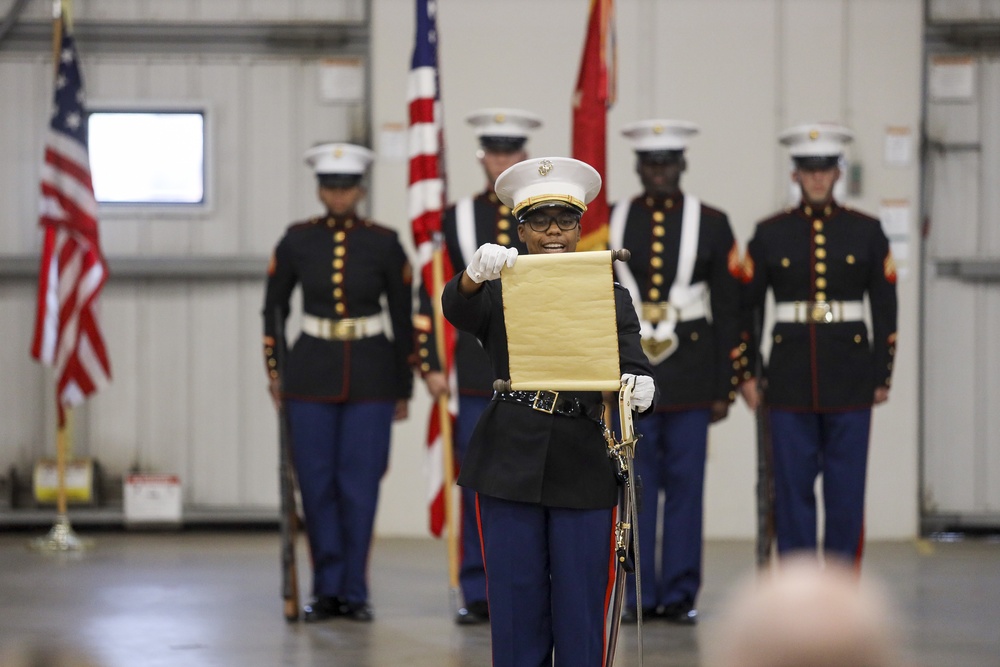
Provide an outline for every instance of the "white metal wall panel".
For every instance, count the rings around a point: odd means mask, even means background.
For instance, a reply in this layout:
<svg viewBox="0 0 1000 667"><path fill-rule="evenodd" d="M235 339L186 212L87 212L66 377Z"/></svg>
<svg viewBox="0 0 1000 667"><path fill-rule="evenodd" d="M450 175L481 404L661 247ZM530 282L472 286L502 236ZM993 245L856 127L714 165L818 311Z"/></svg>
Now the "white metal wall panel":
<svg viewBox="0 0 1000 667"><path fill-rule="evenodd" d="M278 433L275 409L268 394L262 347L262 326L263 282L244 281L238 288L239 319L237 320L238 334L229 340L236 340L239 357L238 393L240 401L240 422L234 426L239 434L238 467L241 486L239 498L240 504L245 506L276 505L278 496Z"/></svg>
<svg viewBox="0 0 1000 667"><path fill-rule="evenodd" d="M761 159L775 154L775 139L781 121L775 117L776 104L777 64L781 51L777 41L777 14L774 2L757 0L708 3L688 0L677 3L651 3L652 25L672 26L669 39L656 39L653 31L655 50L651 58L641 51L635 53L636 65L645 74L638 83L647 90L635 92L653 99L646 117L664 116L695 120L702 129L688 150L688 170L684 176L684 186L711 204L732 213L741 210L755 212L749 216L731 216L736 235L747 238L757 217L765 215L773 205L774 172L761 169ZM624 118L620 113L621 122L608 137L623 157L622 164L634 166L634 154L629 143L619 133L620 126L639 117ZM740 44L740 56L721 59L712 52L722 44ZM755 188L743 190L729 187L748 173L755 173ZM618 189L627 197L641 190L641 185L632 168L627 188ZM711 68L709 77L702 68L679 66L692 58ZM619 186L628 172L614 171L612 181ZM733 108L738 108L742 122L733 123Z"/></svg>
<svg viewBox="0 0 1000 667"><path fill-rule="evenodd" d="M981 469L984 506L992 513L1000 516L1000 410L996 410L1000 403L1000 347L996 343L1000 338L1000 283L995 282L982 288L984 301L982 316L984 331L981 348L986 356L983 365L984 384L980 399L984 423L983 452ZM995 56L982 58L982 117L991 120L983 124L982 133L985 150L982 154L982 181L984 185L982 200L982 254L995 260L1000 260L1000 156L1000 58ZM1000 16L1000 8L995 15Z"/></svg>
<svg viewBox="0 0 1000 667"><path fill-rule="evenodd" d="M37 421L34 417L42 401L54 401L54 390L42 373L34 372L38 366L29 360L35 312L34 286L26 283L0 285L0 339L3 343L5 361L3 365L5 380L0 383L0 428L3 457L0 461L0 473L5 474L10 465L24 466L32 463L40 453L54 452L53 443L45 441L45 433L39 431Z"/></svg>
<svg viewBox="0 0 1000 667"><path fill-rule="evenodd" d="M950 513L974 508L974 481L975 475L974 445L980 434L977 429L976 408L977 385L980 380L975 371L982 360L977 350L977 336L974 326L955 324L969 321L969 313L974 312L977 301L975 288L955 281L929 281L925 297L928 316L925 326L925 348L928 352L925 369L924 392L924 468L925 472L924 495L925 506L933 512Z"/></svg>
<svg viewBox="0 0 1000 667"><path fill-rule="evenodd" d="M39 180L44 132L49 114L32 113L38 104L50 104L52 92L47 82L51 77L51 59L19 57L0 61L0 79L3 89L0 101L0 155L9 157L0 160L0 181L11 186L3 190L3 200L0 204L0 249L8 253L38 243L37 215L19 215L24 210L37 212L37 204L39 197Z"/></svg>
<svg viewBox="0 0 1000 667"><path fill-rule="evenodd" d="M294 21L313 20L336 21L361 21L364 16L364 0L73 0L73 16L79 20L110 21L214 22L219 21ZM35 1L29 4L21 16L27 19L46 19L51 17L51 3ZM0 13L5 13L15 0L0 0Z"/></svg>
<svg viewBox="0 0 1000 667"><path fill-rule="evenodd" d="M153 470L189 473L190 449L192 443L190 348L195 332L191 330L190 311L190 287L182 283L160 284L151 283L140 290L141 305L138 312L140 337L139 364L139 389L141 398L139 406L140 427L139 454L142 467Z"/></svg>
<svg viewBox="0 0 1000 667"><path fill-rule="evenodd" d="M194 224L191 233L191 252L198 255L238 255L247 247L242 238L242 230L248 223L244 218L246 211L242 201L244 175L241 167L243 160L241 147L246 135L242 104L232 104L229 100L240 100L243 94L241 72L244 65L238 58L200 59L196 66L197 77L191 97L207 104L207 122L212 142L206 152L209 179L207 195L210 212Z"/></svg>
<svg viewBox="0 0 1000 667"><path fill-rule="evenodd" d="M781 2L782 91L779 101L787 125L810 121L834 119L846 123L852 119L844 117L846 103L844 85L845 46L848 38L844 30L844 3L821 0L808 0L804 2Z"/></svg>
<svg viewBox="0 0 1000 667"><path fill-rule="evenodd" d="M245 191L244 223L247 227L248 250L260 254L269 253L288 221L288 212L300 210L303 195L302 188L310 182L300 170L301 156L306 147L288 142L283 133L274 130L279 127L289 131L299 93L287 69L278 65L260 63L244 72L247 79L244 107L246 116L245 157L241 170L247 183L270 184Z"/></svg>
<svg viewBox="0 0 1000 667"><path fill-rule="evenodd" d="M240 348L237 344L240 319L237 292L232 285L192 285L188 365L190 363L189 467L186 473L190 483L187 493L189 498L205 504L236 505L240 498L240 403L238 391L241 369L249 360L240 358Z"/></svg>
<svg viewBox="0 0 1000 667"><path fill-rule="evenodd" d="M938 275L934 268L940 260L963 262L982 260L1000 263L1000 235L997 214L1000 198L996 185L1000 180L1000 137L995 120L1000 112L1000 60L980 56L976 65L976 92L972 100L960 102L928 102L928 136L932 146L928 157L927 178L930 201L931 232L928 242L928 274L925 323L924 498L931 517L956 517L960 521L995 521L1000 515L1000 418L995 407L1000 403L1000 378L996 373L1000 360L995 342L1000 334L1000 284L996 281L978 282Z"/></svg>
<svg viewBox="0 0 1000 667"><path fill-rule="evenodd" d="M983 19L994 19L1000 17L1000 0L930 0L929 13L932 20L939 21L957 21Z"/></svg>
<svg viewBox="0 0 1000 667"><path fill-rule="evenodd" d="M982 124L981 135L984 148L981 154L981 181L984 185L981 199L982 223L979 241L982 255L987 257L1000 258L1000 177L1000 58L994 56L981 58L981 117L988 120ZM996 298L1000 300L1000 292Z"/></svg>
<svg viewBox="0 0 1000 667"><path fill-rule="evenodd" d="M143 401L143 378L148 371L143 358L149 342L140 326L139 314L145 300L146 284L122 283L112 280L106 286L100 298L100 320L111 362L112 383L92 399L84 410L89 416L89 432L80 434L80 438L85 440L90 453L97 457L110 475L118 475L144 464L140 449L143 439L149 437L150 425L139 408ZM171 470L158 470L155 472L175 472Z"/></svg>

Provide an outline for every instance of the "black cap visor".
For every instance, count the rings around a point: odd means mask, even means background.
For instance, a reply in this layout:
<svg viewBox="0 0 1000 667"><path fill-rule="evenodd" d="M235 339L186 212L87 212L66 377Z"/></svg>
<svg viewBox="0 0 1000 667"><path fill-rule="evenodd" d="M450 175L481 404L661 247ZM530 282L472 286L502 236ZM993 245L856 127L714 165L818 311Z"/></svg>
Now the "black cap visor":
<svg viewBox="0 0 1000 667"><path fill-rule="evenodd" d="M517 216L519 223L523 223L529 214L540 209L556 207L569 210L581 217L587 207L581 208L572 202L563 200L550 199L537 202L517 212Z"/></svg>
<svg viewBox="0 0 1000 667"><path fill-rule="evenodd" d="M638 161L644 164L662 165L673 164L679 161L684 157L684 150L657 150L653 151L641 151L637 152Z"/></svg>
<svg viewBox="0 0 1000 667"><path fill-rule="evenodd" d="M521 150L526 142L527 137L497 136L480 136L479 140L481 148L485 151L503 153L511 153Z"/></svg>
<svg viewBox="0 0 1000 667"><path fill-rule="evenodd" d="M339 189L346 189L354 187L360 184L363 176L359 174L331 173L325 173L323 174L317 174L317 178L319 186L324 188Z"/></svg>
<svg viewBox="0 0 1000 667"><path fill-rule="evenodd" d="M799 156L793 158L796 169L807 171L823 171L835 168L839 165L840 155L833 155L831 156Z"/></svg>

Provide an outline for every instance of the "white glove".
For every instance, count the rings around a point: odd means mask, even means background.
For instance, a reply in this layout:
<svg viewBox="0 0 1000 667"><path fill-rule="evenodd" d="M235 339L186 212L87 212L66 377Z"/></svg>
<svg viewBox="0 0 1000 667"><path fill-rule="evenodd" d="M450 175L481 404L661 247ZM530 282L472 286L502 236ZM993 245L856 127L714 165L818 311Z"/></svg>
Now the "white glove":
<svg viewBox="0 0 1000 667"><path fill-rule="evenodd" d="M633 384L632 406L634 410L640 413L645 411L651 406L655 391L655 385L652 377L645 375L637 375L626 373L621 376L621 384Z"/></svg>
<svg viewBox="0 0 1000 667"><path fill-rule="evenodd" d="M510 248L500 245L487 243L478 248L465 271L471 279L478 284L488 280L500 278L500 272L503 266L512 267L516 260L518 253L516 248Z"/></svg>

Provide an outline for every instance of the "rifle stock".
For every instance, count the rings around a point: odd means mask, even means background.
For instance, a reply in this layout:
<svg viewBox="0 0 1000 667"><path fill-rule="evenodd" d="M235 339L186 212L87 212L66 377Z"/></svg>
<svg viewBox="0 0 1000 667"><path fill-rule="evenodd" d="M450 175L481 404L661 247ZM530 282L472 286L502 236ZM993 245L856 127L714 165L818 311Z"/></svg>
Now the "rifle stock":
<svg viewBox="0 0 1000 667"><path fill-rule="evenodd" d="M754 311L752 320L754 345L752 346L754 373L757 379L758 395L758 403L755 411L756 427L757 473L756 493L757 525L756 548L756 560L758 567L765 567L770 559L775 539L773 506L774 500L770 422L766 404L766 381L762 356L759 349L759 342L762 338L764 321L762 308Z"/></svg>
<svg viewBox="0 0 1000 667"><path fill-rule="evenodd" d="M296 481L292 455L290 429L284 403L283 388L283 377L285 350L284 322L279 309L275 314L277 323L275 341L281 398L278 410L279 432L279 469L280 509L279 520L281 543L281 568L283 611L285 619L290 622L299 620L299 593L296 556L296 546L298 515L295 495Z"/></svg>

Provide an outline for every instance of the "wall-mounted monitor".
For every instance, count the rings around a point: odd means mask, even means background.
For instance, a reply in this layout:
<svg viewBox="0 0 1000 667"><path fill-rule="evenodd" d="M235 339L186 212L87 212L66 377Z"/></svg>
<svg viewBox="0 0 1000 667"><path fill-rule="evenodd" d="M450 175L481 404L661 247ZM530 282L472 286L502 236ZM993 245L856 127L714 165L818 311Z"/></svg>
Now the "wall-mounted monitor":
<svg viewBox="0 0 1000 667"><path fill-rule="evenodd" d="M101 206L174 206L181 207L200 206L206 204L206 115L204 110L145 109L96 109L90 111L88 118L89 156L95 195Z"/></svg>

